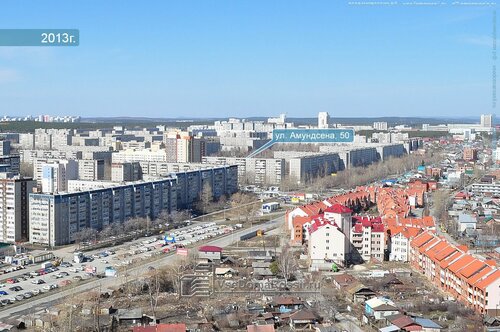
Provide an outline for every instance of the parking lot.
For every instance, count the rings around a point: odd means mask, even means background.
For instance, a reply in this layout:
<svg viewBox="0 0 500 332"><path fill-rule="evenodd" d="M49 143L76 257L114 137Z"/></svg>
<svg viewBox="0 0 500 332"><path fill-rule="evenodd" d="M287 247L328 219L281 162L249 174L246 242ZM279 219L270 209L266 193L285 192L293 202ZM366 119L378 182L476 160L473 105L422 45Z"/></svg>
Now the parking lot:
<svg viewBox="0 0 500 332"><path fill-rule="evenodd" d="M177 248L188 247L202 241L233 232L241 227L241 225L230 226L218 225L214 222L198 223L176 230L169 234L167 244L163 236L156 236L146 237L111 248L103 249L99 251L83 253L84 261L80 263L73 262L74 252L69 250L63 257L63 262L58 266L50 266L43 268L39 265L34 265L5 275L6 279L0 284L0 306L6 306L23 301L27 302L32 298L59 288L67 287L88 279L102 277L106 269L115 271L118 277L128 266L137 262L143 262L155 256L160 256L175 252Z"/></svg>

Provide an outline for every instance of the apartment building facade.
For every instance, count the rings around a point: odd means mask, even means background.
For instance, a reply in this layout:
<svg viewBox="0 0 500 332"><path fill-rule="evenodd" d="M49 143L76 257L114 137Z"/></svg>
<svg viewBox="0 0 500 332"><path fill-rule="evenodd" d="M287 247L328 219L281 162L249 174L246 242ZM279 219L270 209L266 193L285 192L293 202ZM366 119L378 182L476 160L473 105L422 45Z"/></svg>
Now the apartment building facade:
<svg viewBox="0 0 500 332"><path fill-rule="evenodd" d="M373 259L379 261L383 261L385 253L386 245L385 227L380 217L374 218L356 216L358 217L353 217L354 226L352 227L350 240L353 247L353 255L356 254L364 261L369 261Z"/></svg>
<svg viewBox="0 0 500 332"><path fill-rule="evenodd" d="M495 265L494 261L483 260L468 253L467 246L456 246L450 243L444 238L439 237L432 232L426 231L415 237L410 244L410 262L412 267L424 274L432 283L465 305L479 313L497 317L500 313L500 271Z"/></svg>
<svg viewBox="0 0 500 332"><path fill-rule="evenodd" d="M155 181L145 182L138 182L79 192L51 194L29 194L29 216L30 220L29 239L31 243L54 246L67 244L74 241L74 234L84 228L91 228L100 230L112 223L122 223L128 219L136 217L148 217L155 220L163 210L168 213L173 211L191 206L199 197L206 182L210 185L215 199L225 194L229 195L237 191L238 187L237 178L237 168L232 166L211 169L178 173L171 177Z"/></svg>
<svg viewBox="0 0 500 332"><path fill-rule="evenodd" d="M36 186L36 182L31 178L22 178L12 173L0 173L0 223L1 227L0 232L0 242L9 243L15 243L19 241L24 241L28 240L29 234L29 195Z"/></svg>

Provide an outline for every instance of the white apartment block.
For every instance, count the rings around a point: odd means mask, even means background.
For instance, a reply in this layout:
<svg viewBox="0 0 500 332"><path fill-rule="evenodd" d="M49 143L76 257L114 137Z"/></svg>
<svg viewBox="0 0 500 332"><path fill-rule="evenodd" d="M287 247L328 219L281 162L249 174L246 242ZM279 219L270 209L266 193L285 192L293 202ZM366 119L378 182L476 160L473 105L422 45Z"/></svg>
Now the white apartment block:
<svg viewBox="0 0 500 332"><path fill-rule="evenodd" d="M320 267L331 262L344 266L347 260L350 260L351 256L350 230L352 222L351 210L339 204L336 204L325 209L324 213L313 218L308 229L309 236L308 245L308 252L312 268Z"/></svg>
<svg viewBox="0 0 500 332"><path fill-rule="evenodd" d="M54 193L67 191L68 180L78 179L78 163L74 160L60 160L58 161L37 163L34 168L34 178L41 182L41 190L45 193Z"/></svg>
<svg viewBox="0 0 500 332"><path fill-rule="evenodd" d="M402 232L400 232L391 236L390 249L389 260L391 261L408 262L409 260L410 243L410 239L405 236Z"/></svg>
<svg viewBox="0 0 500 332"><path fill-rule="evenodd" d="M283 179L285 174L285 163L284 159L274 158L248 158L226 157L202 157L202 163L220 166L221 165L238 165L238 177L241 184L249 183L256 184L279 185Z"/></svg>
<svg viewBox="0 0 500 332"><path fill-rule="evenodd" d="M139 162L127 162L123 163L116 163L112 164L111 177L111 181L116 182L123 182L136 181L142 179L142 174L141 167Z"/></svg>
<svg viewBox="0 0 500 332"><path fill-rule="evenodd" d="M150 149L143 150L124 150L112 153L112 163L135 162L164 162L168 161L166 150L161 149L154 151Z"/></svg>
<svg viewBox="0 0 500 332"><path fill-rule="evenodd" d="M493 115L491 114L481 114L480 119L480 125L483 127L489 128L493 127Z"/></svg>
<svg viewBox="0 0 500 332"><path fill-rule="evenodd" d="M329 112L319 112L318 115L318 128L321 129L327 129L329 126L329 121L330 117L328 113Z"/></svg>
<svg viewBox="0 0 500 332"><path fill-rule="evenodd" d="M101 160L82 159L77 161L78 165L78 179L83 180L95 181L100 180L105 180L105 160L99 159Z"/></svg>
<svg viewBox="0 0 500 332"><path fill-rule="evenodd" d="M384 225L380 217L371 219L370 217L355 217L354 225L351 232L351 241L354 251L365 261L369 261L372 259L379 261L384 261L384 252L386 247L385 230Z"/></svg>
<svg viewBox="0 0 500 332"><path fill-rule="evenodd" d="M388 123L386 122L374 122L373 124L373 128L374 130L378 130L387 131L388 129Z"/></svg>

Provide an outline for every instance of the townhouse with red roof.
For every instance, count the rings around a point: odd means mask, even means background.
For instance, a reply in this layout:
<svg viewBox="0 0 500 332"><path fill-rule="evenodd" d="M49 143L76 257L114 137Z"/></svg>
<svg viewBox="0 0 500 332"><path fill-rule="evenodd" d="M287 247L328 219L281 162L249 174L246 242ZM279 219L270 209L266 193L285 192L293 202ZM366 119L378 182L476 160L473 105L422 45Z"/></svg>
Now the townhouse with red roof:
<svg viewBox="0 0 500 332"><path fill-rule="evenodd" d="M416 236L410 243L410 262L413 267L422 273L438 287L469 307L479 313L495 316L500 314L500 271L495 265L494 261L482 259L469 254L467 246L456 246L450 243L445 239L440 237L429 231L426 231Z"/></svg>

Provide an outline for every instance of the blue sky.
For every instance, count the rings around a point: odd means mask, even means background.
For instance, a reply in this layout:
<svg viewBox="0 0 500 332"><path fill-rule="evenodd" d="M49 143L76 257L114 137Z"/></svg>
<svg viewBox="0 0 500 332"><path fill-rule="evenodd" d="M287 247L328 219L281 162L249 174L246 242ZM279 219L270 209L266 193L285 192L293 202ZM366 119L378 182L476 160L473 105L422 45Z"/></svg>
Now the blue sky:
<svg viewBox="0 0 500 332"><path fill-rule="evenodd" d="M341 0L318 1L269 0L155 1L100 0L70 1L2 0L0 4L0 28L80 28L80 47L0 47L0 114L18 115L37 114L100 116L196 117L269 116L285 112L289 117L310 117L327 110L332 116L476 116L482 113L497 113L492 107L492 55L493 7L452 5L432 6L356 6Z"/></svg>

